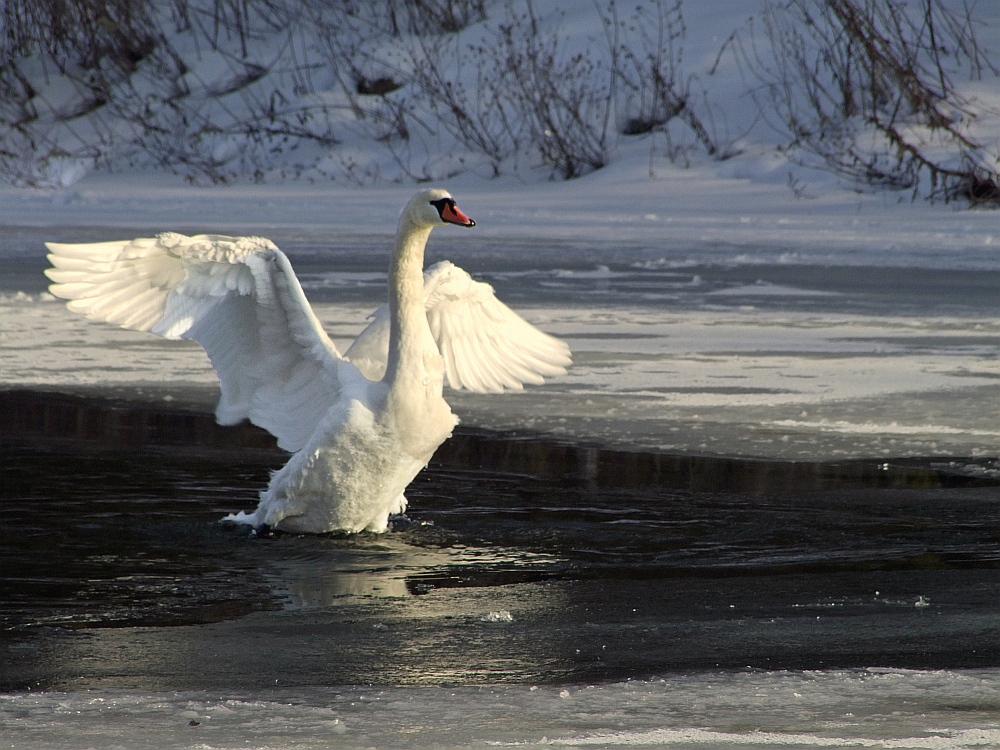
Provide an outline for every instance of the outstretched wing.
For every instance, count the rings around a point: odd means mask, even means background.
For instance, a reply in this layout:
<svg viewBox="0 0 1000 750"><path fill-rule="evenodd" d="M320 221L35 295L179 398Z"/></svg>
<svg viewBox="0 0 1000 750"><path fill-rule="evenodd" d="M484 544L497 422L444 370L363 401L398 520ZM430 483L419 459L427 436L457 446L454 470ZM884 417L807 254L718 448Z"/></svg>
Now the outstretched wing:
<svg viewBox="0 0 1000 750"><path fill-rule="evenodd" d="M174 339L198 340L208 354L221 382L221 397L215 414L220 424L235 424L245 418L275 434L281 447L294 452L303 446L338 396L345 381L360 374L342 358L316 318L285 255L271 241L256 237L194 236L166 233L156 237L94 244L47 244L53 268L47 270L53 295L69 300L66 307L87 317Z"/></svg>
<svg viewBox="0 0 1000 750"><path fill-rule="evenodd" d="M428 268L425 273L425 298L429 326L444 360L448 385L452 388L497 393L507 390L522 390L524 383L541 384L548 377L564 374L571 360L569 347L562 341L535 328L496 298L493 288L488 284L473 280L467 272L446 260ZM389 322L388 307L383 305L370 316L372 322L358 337L344 355L370 379L380 379L384 373L388 350Z"/></svg>

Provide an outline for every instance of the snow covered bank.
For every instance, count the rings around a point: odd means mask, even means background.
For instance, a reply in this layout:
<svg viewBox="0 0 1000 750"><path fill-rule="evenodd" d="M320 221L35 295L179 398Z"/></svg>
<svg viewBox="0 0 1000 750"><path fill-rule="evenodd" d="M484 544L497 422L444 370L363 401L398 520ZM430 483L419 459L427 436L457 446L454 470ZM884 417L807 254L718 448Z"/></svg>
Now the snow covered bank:
<svg viewBox="0 0 1000 750"><path fill-rule="evenodd" d="M65 188L98 167L123 172L152 166L206 183L308 179L351 185L440 180L460 175L505 176L528 183L579 176L634 160L648 177L696 166L723 180L733 175L775 177L793 194L807 198L827 190L804 165L833 171L862 186L891 186L918 194L995 201L996 145L1000 130L995 54L1000 18L994 5L943 1L757 2L653 0L633 6L541 0L507 2L387 0L361 5L276 0L244 3L241 12L202 0L181 0L169 6L93 9L85 3L67 3L61 18L34 2L14 16L0 54L0 80L7 95L0 108L0 173L16 184Z"/></svg>

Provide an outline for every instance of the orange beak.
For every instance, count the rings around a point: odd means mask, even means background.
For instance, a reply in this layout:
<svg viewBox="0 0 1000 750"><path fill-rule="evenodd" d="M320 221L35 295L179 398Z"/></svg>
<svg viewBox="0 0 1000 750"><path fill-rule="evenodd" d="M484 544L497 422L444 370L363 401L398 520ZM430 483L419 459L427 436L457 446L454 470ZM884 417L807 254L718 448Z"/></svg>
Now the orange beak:
<svg viewBox="0 0 1000 750"><path fill-rule="evenodd" d="M475 226L475 221L470 218L466 215L452 202L446 202L440 211L440 215L443 221L461 226L470 228Z"/></svg>

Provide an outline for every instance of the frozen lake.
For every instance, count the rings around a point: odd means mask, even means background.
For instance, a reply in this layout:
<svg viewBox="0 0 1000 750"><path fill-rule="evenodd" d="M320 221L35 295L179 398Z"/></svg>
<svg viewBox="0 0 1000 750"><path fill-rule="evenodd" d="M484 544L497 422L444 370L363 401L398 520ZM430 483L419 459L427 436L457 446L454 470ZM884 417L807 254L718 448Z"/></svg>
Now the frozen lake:
<svg viewBox="0 0 1000 750"><path fill-rule="evenodd" d="M995 407L1000 366L1000 265L991 252L905 251L866 254L844 247L792 252L708 242L670 248L647 238L609 249L606 242L489 239L468 250L461 237L434 236L428 261L449 258L494 286L501 298L535 324L568 340L576 362L567 376L511 396L446 393L467 429L412 486L410 511L383 536L257 538L214 521L230 511L250 508L282 454L246 435L191 449L177 436L209 434L215 376L199 348L84 321L44 294L42 240L113 240L122 229L6 229L0 236L0 387L21 392L6 398L2 499L8 525L0 549L5 573L0 608L0 744L36 748L659 746L978 747L1000 744L997 568L1000 434ZM337 345L346 344L383 299L389 237L346 237L333 244L321 233L270 232L290 258ZM77 394L82 400L37 397L31 390Z"/></svg>
<svg viewBox="0 0 1000 750"><path fill-rule="evenodd" d="M786 252L702 243L690 249L658 246L649 240L613 247L576 241L481 240L470 250L465 238L443 233L432 242L428 262L449 258L495 287L499 296L537 325L568 340L576 362L568 376L519 394L497 397L452 392L450 402L467 425L499 429L520 429L647 450L805 460L875 457L994 457L1000 454L1000 432L992 405L1000 376L1000 263L989 245L978 251L891 250L866 254L850 248ZM102 240L121 236L123 230L53 228L4 232L0 244L6 271L0 278L1 345L0 383L86 391L95 389L210 404L215 399L214 376L200 348L86 322L44 295L42 240ZM343 349L363 326L366 315L384 301L388 236L340 238L332 244L325 234L271 233L289 255L328 332Z"/></svg>

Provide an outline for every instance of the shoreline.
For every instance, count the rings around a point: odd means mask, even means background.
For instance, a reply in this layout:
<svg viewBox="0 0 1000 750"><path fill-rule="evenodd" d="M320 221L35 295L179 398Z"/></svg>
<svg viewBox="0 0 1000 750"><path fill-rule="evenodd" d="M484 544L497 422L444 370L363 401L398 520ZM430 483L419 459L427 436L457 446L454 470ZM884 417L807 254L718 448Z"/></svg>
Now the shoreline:
<svg viewBox="0 0 1000 750"><path fill-rule="evenodd" d="M504 431L459 425L429 463L440 468L479 469L551 479L571 479L602 487L660 486L674 490L702 492L722 491L753 495L767 495L863 488L892 489L928 489L1000 485L1000 477L967 456L809 461L793 461L674 452L626 449L526 430ZM164 401L152 392L130 396L92 389L86 393L55 389L11 388L0 390L0 441L45 441L94 450L164 450L175 454L244 462L284 462L286 455L267 432L247 422L227 428L216 424L209 399L193 394L189 399Z"/></svg>

